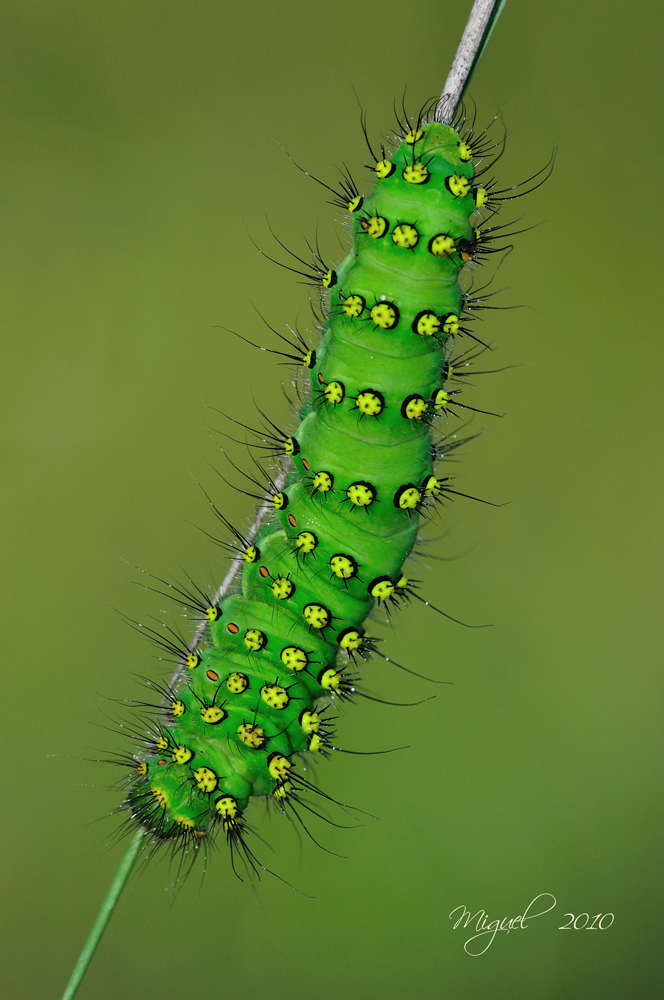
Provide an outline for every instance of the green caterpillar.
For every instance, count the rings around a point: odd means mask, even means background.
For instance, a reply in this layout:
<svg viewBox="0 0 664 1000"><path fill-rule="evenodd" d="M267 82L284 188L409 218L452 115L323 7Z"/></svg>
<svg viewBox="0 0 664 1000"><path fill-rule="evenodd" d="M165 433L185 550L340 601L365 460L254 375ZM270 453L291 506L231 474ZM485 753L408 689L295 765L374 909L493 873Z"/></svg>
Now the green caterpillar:
<svg viewBox="0 0 664 1000"><path fill-rule="evenodd" d="M376 650L363 624L374 607L399 605L415 594L402 567L414 547L423 514L452 491L448 478L437 475L435 463L459 443L433 437L432 422L458 404L448 382L462 362L453 357L456 338L469 331L462 316L469 303L458 283L461 268L490 250L491 231L474 228L472 217L481 209L497 210L503 194L476 184L470 134L463 127L419 119L413 128L406 126L393 156L375 157L375 190L364 199L350 179L343 185L341 205L352 218L353 246L337 270L315 265L316 276L327 302L320 346L297 357L309 374L309 390L295 434L271 436L283 458L282 480L272 485L266 502L273 513L252 539L233 532L243 563L240 587L215 604L180 590L204 621L194 647L184 650L177 641L158 639L183 665L163 694L158 720L130 761L131 773L125 807L158 843L195 850L222 829L231 847L254 868L255 857L247 845L245 811L252 797L267 797L298 818L304 791L319 792L297 766L302 754L324 755L334 747L326 706L358 696L358 666Z"/></svg>

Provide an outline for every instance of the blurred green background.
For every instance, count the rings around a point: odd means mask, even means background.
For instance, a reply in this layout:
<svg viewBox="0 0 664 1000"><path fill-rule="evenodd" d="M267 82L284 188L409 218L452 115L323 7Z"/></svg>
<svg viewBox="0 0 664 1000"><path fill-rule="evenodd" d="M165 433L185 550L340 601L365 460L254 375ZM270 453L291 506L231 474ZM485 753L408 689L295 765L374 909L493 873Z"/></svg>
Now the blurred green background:
<svg viewBox="0 0 664 1000"><path fill-rule="evenodd" d="M660 879L658 713L661 688L661 520L662 250L662 6L648 0L544 4L510 0L471 88L484 123L501 107L511 136L497 172L503 187L533 174L559 145L555 173L541 190L503 213L542 225L519 238L494 280L503 304L528 307L489 315L482 332L497 346L490 366L521 365L477 381L465 399L507 417L475 421L486 433L465 450L458 488L509 506L496 509L459 499L444 513L448 534L432 552L454 560L422 568L425 595L454 615L495 628L466 631L417 606L401 616L385 651L414 668L455 682L419 708L399 709L364 702L347 710L339 725L342 746L368 750L409 744L403 753L373 757L338 756L319 769L325 789L381 818L351 832L316 825L316 835L343 860L304 843L278 818L256 820L277 853L260 856L313 900L267 876L255 890L232 877L225 846L172 899L173 872L161 861L132 879L80 994L81 999L261 995L274 1000L427 997L587 1000L655 995L658 981ZM306 290L255 252L248 234L274 254L266 219L297 253L317 231L325 257L340 259L343 232L322 191L295 169L278 144L314 173L332 182L342 161L369 187L355 89L375 139L392 128L394 97L414 111L441 88L471 4L446 0L340 2L24 2L0 6L2 362L3 696L2 996L18 1000L58 998L122 852L111 846L114 769L87 761L123 743L109 728L120 710L109 700L141 696L131 672L159 674L150 650L115 611L143 620L164 604L139 586L131 563L165 576L186 572L216 584L224 570L217 551L193 525L212 527L197 479L237 523L247 524L252 508L214 474L223 464L204 426L218 420L200 401L254 421L252 393L278 422L289 413L278 383L286 370L219 328L222 324L268 344L252 303L276 326L307 316ZM512 918L544 891L556 896L557 908L522 932L499 936L483 957L469 957L447 914L458 905ZM372 690L396 701L427 697L433 689L375 662L366 670ZM608 931L558 931L566 913L615 913Z"/></svg>

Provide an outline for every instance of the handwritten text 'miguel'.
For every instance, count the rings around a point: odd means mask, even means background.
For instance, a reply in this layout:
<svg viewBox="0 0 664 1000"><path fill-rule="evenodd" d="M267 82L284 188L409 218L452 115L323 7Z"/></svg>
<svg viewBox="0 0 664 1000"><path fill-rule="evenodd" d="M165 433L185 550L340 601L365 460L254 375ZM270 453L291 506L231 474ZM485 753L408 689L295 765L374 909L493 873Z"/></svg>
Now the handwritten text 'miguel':
<svg viewBox="0 0 664 1000"><path fill-rule="evenodd" d="M496 919L489 921L488 914L482 909L473 914L462 904L454 909L449 915L450 920L461 911L453 926L455 930L463 923L464 930L471 924L477 932L464 942L464 948L465 952L474 957L478 957L486 952L499 932L508 932L519 929L527 929L527 921L546 914L556 906L556 899L551 893L541 893L532 900L522 915L511 918ZM544 910L539 908L550 902Z"/></svg>

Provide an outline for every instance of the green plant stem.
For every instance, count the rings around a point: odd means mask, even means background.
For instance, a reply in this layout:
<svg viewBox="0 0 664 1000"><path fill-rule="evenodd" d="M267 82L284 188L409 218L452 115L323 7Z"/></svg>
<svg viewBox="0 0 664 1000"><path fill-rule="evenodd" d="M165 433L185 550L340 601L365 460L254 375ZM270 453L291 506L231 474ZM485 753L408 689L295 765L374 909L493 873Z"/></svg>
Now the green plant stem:
<svg viewBox="0 0 664 1000"><path fill-rule="evenodd" d="M484 50L499 16L507 0L475 0L469 19L435 113L436 120L449 123L453 120L456 109ZM63 995L62 1000L72 1000L85 974L140 852L146 832L140 825L135 832L125 853ZM237 554L214 599L216 604L225 594L242 564L242 554ZM262 505L246 538L249 543L258 530L267 510L266 506ZM194 649L206 627L202 622L188 649ZM282 470L275 484L278 491L282 489L287 470ZM180 664L172 681L176 681L182 669Z"/></svg>
<svg viewBox="0 0 664 1000"><path fill-rule="evenodd" d="M485 49L497 21L507 0L475 0L465 29L435 112L435 120L448 124L453 121L459 104Z"/></svg>
<svg viewBox="0 0 664 1000"><path fill-rule="evenodd" d="M75 995L96 950L98 944L104 932L130 874L141 849L146 830L139 826L133 835L92 928L61 1000L71 1000Z"/></svg>

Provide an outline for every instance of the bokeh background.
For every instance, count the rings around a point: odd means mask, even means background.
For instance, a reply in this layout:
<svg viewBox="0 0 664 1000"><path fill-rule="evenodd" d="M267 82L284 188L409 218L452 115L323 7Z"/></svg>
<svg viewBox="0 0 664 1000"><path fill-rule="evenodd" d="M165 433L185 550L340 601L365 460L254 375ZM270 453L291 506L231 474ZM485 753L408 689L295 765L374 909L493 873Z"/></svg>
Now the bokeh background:
<svg viewBox="0 0 664 1000"><path fill-rule="evenodd" d="M423 706L399 709L364 702L347 711L339 724L342 746L368 750L408 744L408 751L377 757L338 756L319 770L325 789L379 817L353 832L316 825L315 834L344 860L303 842L278 818L256 820L277 854L261 853L301 894L267 875L255 889L233 878L224 846L174 897L170 867L157 862L131 880L82 989L80 999L261 995L273 1000L428 997L590 1000L655 995L659 980L661 878L658 730L662 653L661 613L662 159L662 7L647 0L543 4L510 0L471 88L484 123L501 108L511 136L497 175L506 186L530 175L559 147L555 173L542 189L503 214L541 225L519 238L494 280L503 304L526 307L490 315L482 330L497 348L489 366L521 366L477 380L466 400L507 416L474 421L484 432L454 469L460 489L507 505L498 509L459 499L444 512L446 533L419 574L427 597L453 614L494 628L467 631L418 606L403 614L384 648L399 661L453 682ZM114 769L89 762L124 742L107 729L121 711L111 699L141 697L132 673L160 673L151 651L116 612L143 620L163 607L131 566L218 583L225 566L197 526L213 526L197 481L238 524L249 523L252 505L215 475L224 463L205 426L220 420L201 401L253 422L255 397L278 422L289 418L279 383L286 370L221 329L222 325L269 344L253 304L276 326L307 318L306 289L258 254L250 239L282 257L265 221L297 253L316 232L327 258L342 257L343 230L320 189L295 169L282 149L328 182L342 161L369 187L356 93L375 139L393 127L393 99L415 110L440 90L471 4L447 0L332 2L23 2L0 7L1 228L3 657L2 994L13 1000L58 998L122 852L111 845ZM512 918L545 891L557 898L556 910L471 959L447 915L459 904ZM372 690L396 701L427 697L433 689L377 663L366 670ZM607 931L558 931L566 913L610 913L616 921Z"/></svg>

